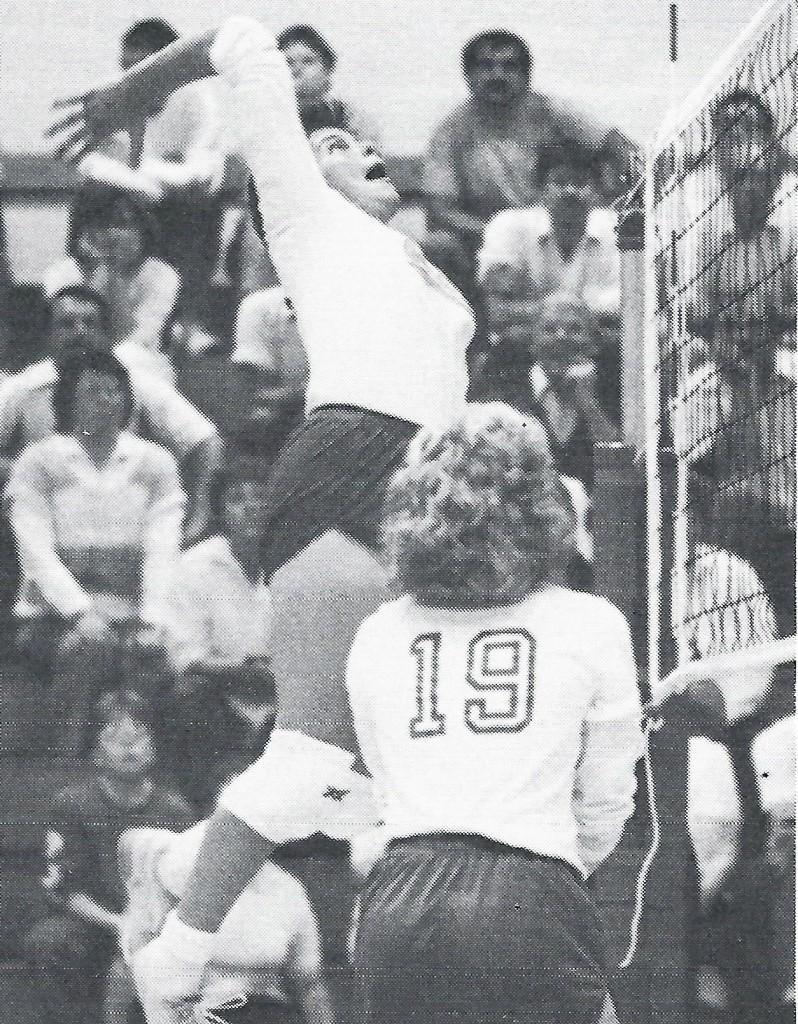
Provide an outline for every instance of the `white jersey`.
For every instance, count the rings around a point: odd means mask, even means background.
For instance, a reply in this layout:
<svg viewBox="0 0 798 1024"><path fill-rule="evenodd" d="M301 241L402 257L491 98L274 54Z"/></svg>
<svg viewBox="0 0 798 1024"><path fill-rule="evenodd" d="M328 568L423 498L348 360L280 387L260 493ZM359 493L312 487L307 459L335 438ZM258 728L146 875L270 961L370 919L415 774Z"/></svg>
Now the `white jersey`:
<svg viewBox="0 0 798 1024"><path fill-rule="evenodd" d="M642 751L640 702L628 625L618 610L604 599L559 588L548 588L513 606L493 609L445 609L424 607L408 596L384 605L361 626L350 653L347 682L361 752L373 776L376 795L389 838L437 832L474 833L547 856L561 858L587 874L612 851L633 808L635 764Z"/></svg>
<svg viewBox="0 0 798 1024"><path fill-rule="evenodd" d="M292 77L272 35L252 19L232 18L224 24L211 51L211 61L233 91L229 106L239 148L254 176L269 251L282 284L293 303L310 364L307 410L326 404L350 404L425 425L446 421L463 407L467 382L465 351L474 331L474 315L462 295L423 255L417 244L358 209L325 183L299 122Z"/></svg>

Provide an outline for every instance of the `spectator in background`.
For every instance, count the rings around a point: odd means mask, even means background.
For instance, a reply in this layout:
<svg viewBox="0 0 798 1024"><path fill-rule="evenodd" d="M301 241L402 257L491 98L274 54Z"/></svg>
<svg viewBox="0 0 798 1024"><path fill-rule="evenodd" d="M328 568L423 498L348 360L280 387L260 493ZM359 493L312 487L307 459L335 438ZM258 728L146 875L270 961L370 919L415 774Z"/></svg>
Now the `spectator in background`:
<svg viewBox="0 0 798 1024"><path fill-rule="evenodd" d="M541 206L500 212L487 224L477 260L477 276L489 338L520 343L523 350L534 329L540 298L555 292L566 292L581 300L594 316L591 329L599 342L594 357L602 406L617 420L620 416L620 255L616 237L617 215L613 210L596 205L602 200L599 185L600 158L586 147L574 143L548 148L540 156L539 179L543 200Z"/></svg>
<svg viewBox="0 0 798 1024"><path fill-rule="evenodd" d="M430 227L453 235L471 257L478 248L486 222L501 210L535 205L541 199L537 165L544 148L575 138L597 151L610 134L608 129L556 99L531 90L532 56L524 39L502 29L476 35L462 50L462 67L471 95L438 126L428 148L425 171L425 186L429 196Z"/></svg>
<svg viewBox="0 0 798 1024"><path fill-rule="evenodd" d="M72 354L86 349L108 351L112 346L107 302L101 296L83 286L68 286L56 293L49 302L49 321L48 344L50 356L9 377L0 387L0 473L7 475L16 456L25 445L49 437L56 429L53 394L59 366ZM185 532L187 538L199 536L206 528L210 517L209 500L210 480L221 455L221 443L215 427L169 383L139 368L137 356L140 350L126 343L114 347L114 353L130 372L133 390L133 413L129 426L132 433L145 433L170 451L178 461L190 503Z"/></svg>
<svg viewBox="0 0 798 1024"><path fill-rule="evenodd" d="M302 125L307 135L321 128L336 127L351 133L361 140L382 148L380 133L370 118L352 104L336 96L333 90L333 75L338 59L336 53L319 32L309 25L294 25L281 32L277 38L279 49L284 53L293 77Z"/></svg>
<svg viewBox="0 0 798 1024"><path fill-rule="evenodd" d="M97 350L74 356L60 366L53 396L57 434L27 447L16 461L5 494L18 547L23 578L15 613L21 621L20 644L36 666L38 678L51 676L51 713L54 722L65 722L61 746L75 754L83 753L87 715L97 695L116 683L126 667L129 686L143 685L137 660L151 666L163 639L167 590L179 550L184 504L176 463L166 450L125 431L134 405L128 372L114 356Z"/></svg>
<svg viewBox="0 0 798 1024"><path fill-rule="evenodd" d="M305 1024L333 1024L330 996L324 980L319 925L303 884L269 860L239 896L214 939L213 960L199 997L194 1019L203 1020L202 1008L212 1010L235 1001L245 1003L234 1017L241 1024L304 1020ZM181 898L208 823L202 822L178 835L163 829L131 829L120 838L120 860L125 865L129 900L123 927L123 948L134 953L169 924L169 916ZM174 1024L181 1020L176 1010Z"/></svg>
<svg viewBox="0 0 798 1024"><path fill-rule="evenodd" d="M570 587L589 591L592 586L593 543L590 528L590 513L594 474L594 452L596 443L616 441L619 435L618 427L602 402L596 358L599 350L599 336L593 314L578 297L561 292L546 297L538 305L531 329L515 336L493 339L493 344L476 356L472 372L472 397L479 401L501 401L538 420L547 432L554 461L568 495L575 517L574 546L577 552L567 570Z"/></svg>
<svg viewBox="0 0 798 1024"><path fill-rule="evenodd" d="M67 286L83 284L105 297L109 307L112 341L116 344L127 341L131 349L141 347L141 364L174 383L174 371L168 355L168 328L174 317L180 290L180 277L173 268L153 255L158 250L156 221L131 195L98 187L88 187L78 193L71 208L67 240L67 257L48 268L43 277L43 288L48 299Z"/></svg>
<svg viewBox="0 0 798 1024"><path fill-rule="evenodd" d="M176 792L155 782L153 774L157 762L150 710L137 694L123 691L107 694L97 707L94 745L94 771L86 780L63 789L54 796L49 814L50 826L46 839L46 872L42 881L53 903L53 915L35 924L24 940L24 955L36 972L36 989L44 1021L62 1024L84 1024L93 1017L90 1001L99 995L104 1003L103 1024L126 1024L126 1014L136 1000L132 979L119 954L119 930L126 897L117 866L117 845L122 832L136 826L184 827L196 819L183 798Z"/></svg>
<svg viewBox="0 0 798 1024"><path fill-rule="evenodd" d="M478 260L478 275L481 286L490 292L494 280L501 291L511 291L514 299L536 300L552 292L563 290L578 296L597 314L618 316L620 303L620 257L616 238L617 215L613 210L602 207L599 186L599 158L586 147L573 143L546 149L541 155L538 169L541 204L530 208L507 210L496 214L486 225Z"/></svg>
<svg viewBox="0 0 798 1024"><path fill-rule="evenodd" d="M261 565L267 489L263 464L241 458L217 475L213 486L216 534L183 554L172 579L166 611L167 642L171 663L176 674L174 725L175 768L185 789L204 810L223 776L240 771L261 752L274 718L275 694L269 659L271 644L271 601Z"/></svg>
<svg viewBox="0 0 798 1024"><path fill-rule="evenodd" d="M699 871L700 907L691 956L697 971L697 996L704 1006L725 1007L740 1024L771 1020L794 1020L794 888L795 744L792 688L774 687L773 667L752 665L710 676L687 687L697 713L689 745L688 825ZM673 621L693 657L704 659L769 643L776 635L775 611L754 568L745 560L707 541L706 496L692 505L691 525L694 532L686 581L684 622Z"/></svg>
<svg viewBox="0 0 798 1024"><path fill-rule="evenodd" d="M161 229L162 257L179 272L183 285L182 304L187 319L213 327L215 314L210 305L209 284L218 254L221 209L216 198L226 176L227 156L224 147L222 107L217 85L209 79L192 83L174 93L161 108L151 110L132 130L113 136L82 159L78 167L86 178L110 185L154 203ZM178 39L175 28L159 18L138 21L126 31L121 40L120 65L125 71Z"/></svg>
<svg viewBox="0 0 798 1024"><path fill-rule="evenodd" d="M595 443L618 440L618 428L602 404L597 364L598 335L593 314L579 297L566 292L557 292L544 298L537 307L529 335L499 339L476 361L474 389L482 400L499 400L538 418L547 430L555 462L561 473L579 480L589 494L593 483L593 451Z"/></svg>
<svg viewBox="0 0 798 1024"><path fill-rule="evenodd" d="M250 373L254 387L252 410L244 426L245 441L256 446L262 454L276 453L290 431L303 418L305 392L308 376L307 356L297 328L295 311L283 288L279 286L255 292L242 300L236 320L232 361Z"/></svg>
<svg viewBox="0 0 798 1024"><path fill-rule="evenodd" d="M747 90L736 90L722 99L713 113L714 148L697 165L687 197L686 214L704 236L693 253L676 251L687 269L694 265L696 284L688 298L686 326L694 341L681 345L690 356L679 375L680 392L674 405L673 433L676 447L714 491L714 542L750 562L763 581L775 609L780 637L795 633L795 524L796 254L798 243L794 213L798 180L789 167L789 158L777 142L773 114L759 96Z"/></svg>

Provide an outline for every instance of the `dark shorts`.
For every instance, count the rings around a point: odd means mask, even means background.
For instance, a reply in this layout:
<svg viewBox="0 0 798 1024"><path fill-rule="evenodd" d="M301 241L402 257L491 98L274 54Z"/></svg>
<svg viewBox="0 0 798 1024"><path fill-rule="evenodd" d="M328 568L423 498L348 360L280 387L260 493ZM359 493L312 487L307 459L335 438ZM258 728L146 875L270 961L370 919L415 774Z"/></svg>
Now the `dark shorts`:
<svg viewBox="0 0 798 1024"><path fill-rule="evenodd" d="M595 1024L599 1019L608 987L604 933L595 907L575 869L561 861L536 855L476 837L435 835L395 841L370 875L364 891L355 952L356 977L364 1024L461 1024L527 1022L537 1024Z"/></svg>
<svg viewBox="0 0 798 1024"><path fill-rule="evenodd" d="M319 536L332 528L369 547L377 547L386 486L394 472L402 463L408 443L420 428L404 420L350 406L323 406L313 411L289 439L275 462L269 484L267 539L262 554L267 578Z"/></svg>

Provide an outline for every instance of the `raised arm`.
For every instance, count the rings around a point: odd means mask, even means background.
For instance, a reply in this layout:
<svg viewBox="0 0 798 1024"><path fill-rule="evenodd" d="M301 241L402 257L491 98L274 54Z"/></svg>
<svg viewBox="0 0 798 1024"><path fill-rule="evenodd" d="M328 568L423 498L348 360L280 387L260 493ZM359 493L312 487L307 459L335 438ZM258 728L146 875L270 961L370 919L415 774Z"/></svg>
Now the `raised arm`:
<svg viewBox="0 0 798 1024"><path fill-rule="evenodd" d="M211 31L199 36L179 40L107 83L89 91L56 101L53 107L66 112L47 131L47 136L60 138L56 152L61 157L78 162L116 132L130 129L151 110L159 108L174 91L189 83L212 75L215 71L208 56L216 33Z"/></svg>
<svg viewBox="0 0 798 1024"><path fill-rule="evenodd" d="M230 128L256 182L265 232L270 239L291 223L318 209L330 193L318 168L300 122L291 74L272 34L254 19L236 17L227 20L218 31L176 42L125 73L110 84L58 102L56 106L67 113L49 129L49 136L59 136L58 156L79 161L103 139L117 131L127 129L145 113L163 103L175 89L217 72L230 87Z"/></svg>

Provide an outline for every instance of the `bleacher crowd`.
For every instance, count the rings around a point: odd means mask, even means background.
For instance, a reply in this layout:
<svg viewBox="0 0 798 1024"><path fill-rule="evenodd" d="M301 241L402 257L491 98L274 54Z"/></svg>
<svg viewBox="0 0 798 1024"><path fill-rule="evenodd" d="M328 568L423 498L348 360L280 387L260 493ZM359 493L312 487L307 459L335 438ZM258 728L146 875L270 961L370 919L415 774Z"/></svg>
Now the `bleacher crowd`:
<svg viewBox="0 0 798 1024"><path fill-rule="evenodd" d="M40 358L4 375L0 387L0 467L4 488L3 560L18 567L18 586L6 609L55 753L87 761L87 780L54 794L44 879L51 910L24 938L23 952L41 981L42 1021L86 1022L90 1011L109 1024L133 1020L135 995L115 940L143 858L169 850L169 834L207 814L221 785L250 762L265 745L277 708L270 668L270 594L259 556L269 465L302 415L308 365L295 312L256 234L247 175L224 139L224 97L212 79L184 87L133 130L101 143L79 162L80 185L71 202L66 250L40 281L47 335ZM517 35L498 29L471 40L460 55L468 96L436 128L423 160L423 172L397 221L472 302L480 327L469 351L470 397L505 402L543 423L579 523L569 574L580 589L592 586L590 514L596 444L621 439L621 260L617 237L619 200L635 182L637 151L618 129L533 88L532 53ZM297 24L277 38L293 74L303 128L343 127L380 151L391 135L335 89L336 52L314 27ZM757 627L770 635L794 633L794 566L774 565L750 547L736 553L767 588ZM705 917L727 943L729 927L717 907L720 847L733 862L734 806L714 841L703 818L699 853ZM121 39L120 65L127 69L178 38L170 24L154 18L133 25ZM760 811L772 815L771 861L782 864L794 808L780 792ZM783 316L777 359L794 359L794 279L785 279L773 302ZM320 970L316 922L304 905L294 923L313 978ZM794 525L794 495L782 466L771 488L784 514L771 519L786 536ZM714 334L697 322L693 372L706 385ZM757 688L744 715L767 704L771 680L741 681ZM145 827L159 830L150 846L129 834L117 863L119 837ZM794 399L794 366L770 381ZM752 212L750 225L729 228L746 240L764 229ZM168 885L168 870L155 889L173 903L181 885ZM85 1009L91 992L103 994L101 1011ZM766 230L779 246L781 226L771 217ZM738 104L756 110L759 100L739 94ZM699 448L674 427L676 441ZM301 898L287 886L285 904ZM723 973L723 954L709 966ZM722 387L744 386L730 375ZM289 999L277 984L274 1000Z"/></svg>

